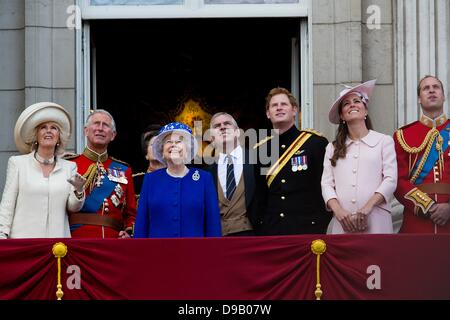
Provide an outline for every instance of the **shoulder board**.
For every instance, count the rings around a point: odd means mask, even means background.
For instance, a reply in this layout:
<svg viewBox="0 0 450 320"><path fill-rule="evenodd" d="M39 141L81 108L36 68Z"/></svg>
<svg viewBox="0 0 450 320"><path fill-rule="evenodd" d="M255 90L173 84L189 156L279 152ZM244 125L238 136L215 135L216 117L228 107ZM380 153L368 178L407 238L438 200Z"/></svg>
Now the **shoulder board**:
<svg viewBox="0 0 450 320"><path fill-rule="evenodd" d="M79 155L80 157L80 154L70 153L67 153L63 154L62 158L66 160L71 160L77 158Z"/></svg>
<svg viewBox="0 0 450 320"><path fill-rule="evenodd" d="M414 121L414 122L407 124L399 128L398 130L403 130L408 128L420 122L418 121Z"/></svg>
<svg viewBox="0 0 450 320"><path fill-rule="evenodd" d="M132 174L132 176L133 178L138 176L145 175L145 172L140 172L138 173Z"/></svg>
<svg viewBox="0 0 450 320"><path fill-rule="evenodd" d="M131 166L128 164L128 163L121 160L117 159L113 157L110 158L113 160L113 161L121 163L129 167Z"/></svg>
<svg viewBox="0 0 450 320"><path fill-rule="evenodd" d="M273 136L269 136L265 138L257 143L253 146L253 149L255 149L262 145L273 138Z"/></svg>
<svg viewBox="0 0 450 320"><path fill-rule="evenodd" d="M322 133L316 130L311 128L306 128L308 129L302 129L302 131L308 132L322 137L323 135Z"/></svg>

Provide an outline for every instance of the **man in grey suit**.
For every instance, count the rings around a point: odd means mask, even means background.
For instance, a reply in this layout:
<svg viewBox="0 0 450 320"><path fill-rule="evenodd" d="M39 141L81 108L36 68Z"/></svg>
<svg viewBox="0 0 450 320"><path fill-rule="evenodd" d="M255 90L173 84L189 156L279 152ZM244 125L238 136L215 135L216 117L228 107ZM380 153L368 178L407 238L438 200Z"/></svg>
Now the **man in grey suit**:
<svg viewBox="0 0 450 320"><path fill-rule="evenodd" d="M248 151L241 147L239 143L240 131L236 121L230 114L224 112L220 112L213 115L211 119L210 126L212 140L215 150L216 162L207 168L212 173L218 195L222 227L222 234L225 236L251 236L255 235L253 228L252 222L256 216L255 181L253 165L249 163Z"/></svg>

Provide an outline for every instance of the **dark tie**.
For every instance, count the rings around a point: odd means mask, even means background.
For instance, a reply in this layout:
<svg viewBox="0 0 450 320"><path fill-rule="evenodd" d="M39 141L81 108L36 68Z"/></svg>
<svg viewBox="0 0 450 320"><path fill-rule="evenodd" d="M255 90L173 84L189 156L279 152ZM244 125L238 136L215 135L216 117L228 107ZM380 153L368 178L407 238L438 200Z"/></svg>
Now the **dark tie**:
<svg viewBox="0 0 450 320"><path fill-rule="evenodd" d="M227 157L227 167L226 186L226 195L227 199L231 199L234 193L236 188L236 184L234 172L234 166L232 160L232 158L229 154Z"/></svg>

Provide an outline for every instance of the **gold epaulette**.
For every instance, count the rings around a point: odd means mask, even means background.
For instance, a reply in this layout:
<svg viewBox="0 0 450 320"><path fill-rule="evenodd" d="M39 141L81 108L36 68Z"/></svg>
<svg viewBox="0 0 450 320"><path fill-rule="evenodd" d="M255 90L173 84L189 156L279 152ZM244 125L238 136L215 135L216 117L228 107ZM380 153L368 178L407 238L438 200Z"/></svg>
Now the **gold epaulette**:
<svg viewBox="0 0 450 320"><path fill-rule="evenodd" d="M420 207L423 211L425 214L435 202L425 193L419 189L417 188L413 188L406 194L405 194L404 198L409 200L413 202L415 206L416 206Z"/></svg>
<svg viewBox="0 0 450 320"><path fill-rule="evenodd" d="M140 173L136 173L132 174L133 179L134 178L142 175L145 175L145 172L138 172Z"/></svg>
<svg viewBox="0 0 450 320"><path fill-rule="evenodd" d="M320 132L312 128L308 128L306 129L302 129L302 131L308 132L314 134L318 136L322 136L324 135Z"/></svg>
<svg viewBox="0 0 450 320"><path fill-rule="evenodd" d="M117 159L113 157L110 158L115 161L123 164L129 167L131 166L126 162L118 159Z"/></svg>
<svg viewBox="0 0 450 320"><path fill-rule="evenodd" d="M70 153L64 153L62 156L63 159L67 160L71 160L77 158L79 155L80 157L80 154Z"/></svg>
<svg viewBox="0 0 450 320"><path fill-rule="evenodd" d="M273 136L267 136L267 137L257 143L253 146L253 149L255 149L262 145L273 138Z"/></svg>

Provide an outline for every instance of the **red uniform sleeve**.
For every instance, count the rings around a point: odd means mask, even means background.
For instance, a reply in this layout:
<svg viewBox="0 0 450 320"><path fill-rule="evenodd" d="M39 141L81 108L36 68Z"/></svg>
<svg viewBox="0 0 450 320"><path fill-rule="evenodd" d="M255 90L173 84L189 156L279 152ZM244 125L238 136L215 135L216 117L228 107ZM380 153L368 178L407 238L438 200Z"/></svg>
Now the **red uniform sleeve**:
<svg viewBox="0 0 450 320"><path fill-rule="evenodd" d="M413 202L409 200L404 198L405 194L416 187L410 182L409 177L409 155L401 146L397 138L396 134L395 132L393 137L395 144L395 150L397 158L397 165L398 177L397 186L396 190L394 194L396 198L401 204L405 206L405 209L409 210L413 210L415 206Z"/></svg>

